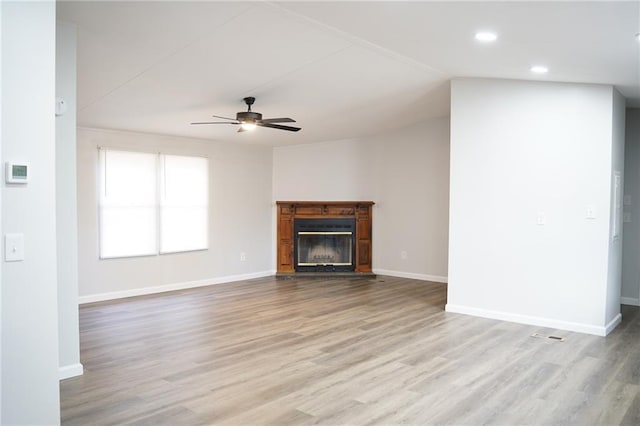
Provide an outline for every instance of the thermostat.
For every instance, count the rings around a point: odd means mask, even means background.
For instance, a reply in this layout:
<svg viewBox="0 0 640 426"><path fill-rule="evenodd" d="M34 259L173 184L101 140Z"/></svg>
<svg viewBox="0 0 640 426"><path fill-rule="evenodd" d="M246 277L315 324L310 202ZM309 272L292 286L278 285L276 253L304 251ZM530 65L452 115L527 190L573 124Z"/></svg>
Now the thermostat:
<svg viewBox="0 0 640 426"><path fill-rule="evenodd" d="M6 162L6 183L11 183L24 184L28 182L29 167L28 163L22 162Z"/></svg>

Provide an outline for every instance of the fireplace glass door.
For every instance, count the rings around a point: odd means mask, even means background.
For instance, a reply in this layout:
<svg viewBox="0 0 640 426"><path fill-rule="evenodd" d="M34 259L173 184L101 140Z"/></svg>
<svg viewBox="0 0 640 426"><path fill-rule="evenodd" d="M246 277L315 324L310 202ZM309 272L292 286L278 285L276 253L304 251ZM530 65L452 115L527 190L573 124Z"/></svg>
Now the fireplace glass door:
<svg viewBox="0 0 640 426"><path fill-rule="evenodd" d="M297 255L298 253L297 264L299 266L351 266L353 262L352 255L353 251L352 242L352 232L299 232L297 242L298 246Z"/></svg>
<svg viewBox="0 0 640 426"><path fill-rule="evenodd" d="M294 220L294 265L296 272L352 272L355 268L355 219L331 218L304 218Z"/></svg>

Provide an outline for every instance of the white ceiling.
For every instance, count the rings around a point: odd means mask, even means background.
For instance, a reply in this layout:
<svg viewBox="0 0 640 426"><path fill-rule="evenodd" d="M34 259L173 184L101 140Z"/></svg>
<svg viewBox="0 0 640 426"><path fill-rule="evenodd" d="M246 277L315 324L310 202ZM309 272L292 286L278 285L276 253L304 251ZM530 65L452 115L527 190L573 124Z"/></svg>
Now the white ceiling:
<svg viewBox="0 0 640 426"><path fill-rule="evenodd" d="M273 146L362 137L436 117L449 115L449 79L456 77L483 77L607 84L615 85L628 100L628 105L640 107L640 44L633 36L640 31L640 0L624 2L324 2L106 2L84 1L58 2L58 19L78 25L78 122L80 126L119 129ZM258 98L253 109L268 117L293 117L303 130L296 133L260 128L253 132L236 133L236 125L191 126L190 121L212 121L212 114L230 117L246 109L241 99L247 95ZM489 45L476 42L473 36L479 30L492 30L499 35L497 42ZM542 77L530 74L529 68L535 64L546 64L551 71Z"/></svg>

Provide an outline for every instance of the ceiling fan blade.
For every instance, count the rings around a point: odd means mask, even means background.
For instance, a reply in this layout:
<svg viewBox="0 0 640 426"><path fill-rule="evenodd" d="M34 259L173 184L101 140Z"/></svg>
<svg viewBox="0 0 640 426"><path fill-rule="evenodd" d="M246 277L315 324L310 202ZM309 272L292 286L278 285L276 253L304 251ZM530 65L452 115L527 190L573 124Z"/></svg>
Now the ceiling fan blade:
<svg viewBox="0 0 640 426"><path fill-rule="evenodd" d="M261 122L263 123L257 123L258 126L271 128L296 132L300 130L301 130L301 128L289 126L285 126L276 124L267 123Z"/></svg>
<svg viewBox="0 0 640 426"><path fill-rule="evenodd" d="M236 121L236 119L234 118L223 117L223 116L212 115L212 117L222 119L234 121Z"/></svg>
<svg viewBox="0 0 640 426"><path fill-rule="evenodd" d="M195 125L206 124L232 124L237 125L241 123L237 122L193 122L189 124Z"/></svg>
<svg viewBox="0 0 640 426"><path fill-rule="evenodd" d="M267 119L261 119L262 123L282 123L287 122L291 123L296 121L290 118L269 118Z"/></svg>

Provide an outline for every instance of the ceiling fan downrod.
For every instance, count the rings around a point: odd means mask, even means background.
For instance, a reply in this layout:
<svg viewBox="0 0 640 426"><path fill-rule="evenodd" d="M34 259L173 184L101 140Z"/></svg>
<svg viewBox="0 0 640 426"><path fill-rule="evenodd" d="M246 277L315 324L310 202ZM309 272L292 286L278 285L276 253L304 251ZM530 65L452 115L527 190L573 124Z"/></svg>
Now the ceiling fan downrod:
<svg viewBox="0 0 640 426"><path fill-rule="evenodd" d="M247 97L243 98L244 101L248 107L248 111L251 112L251 107L254 103L255 101L255 97Z"/></svg>

